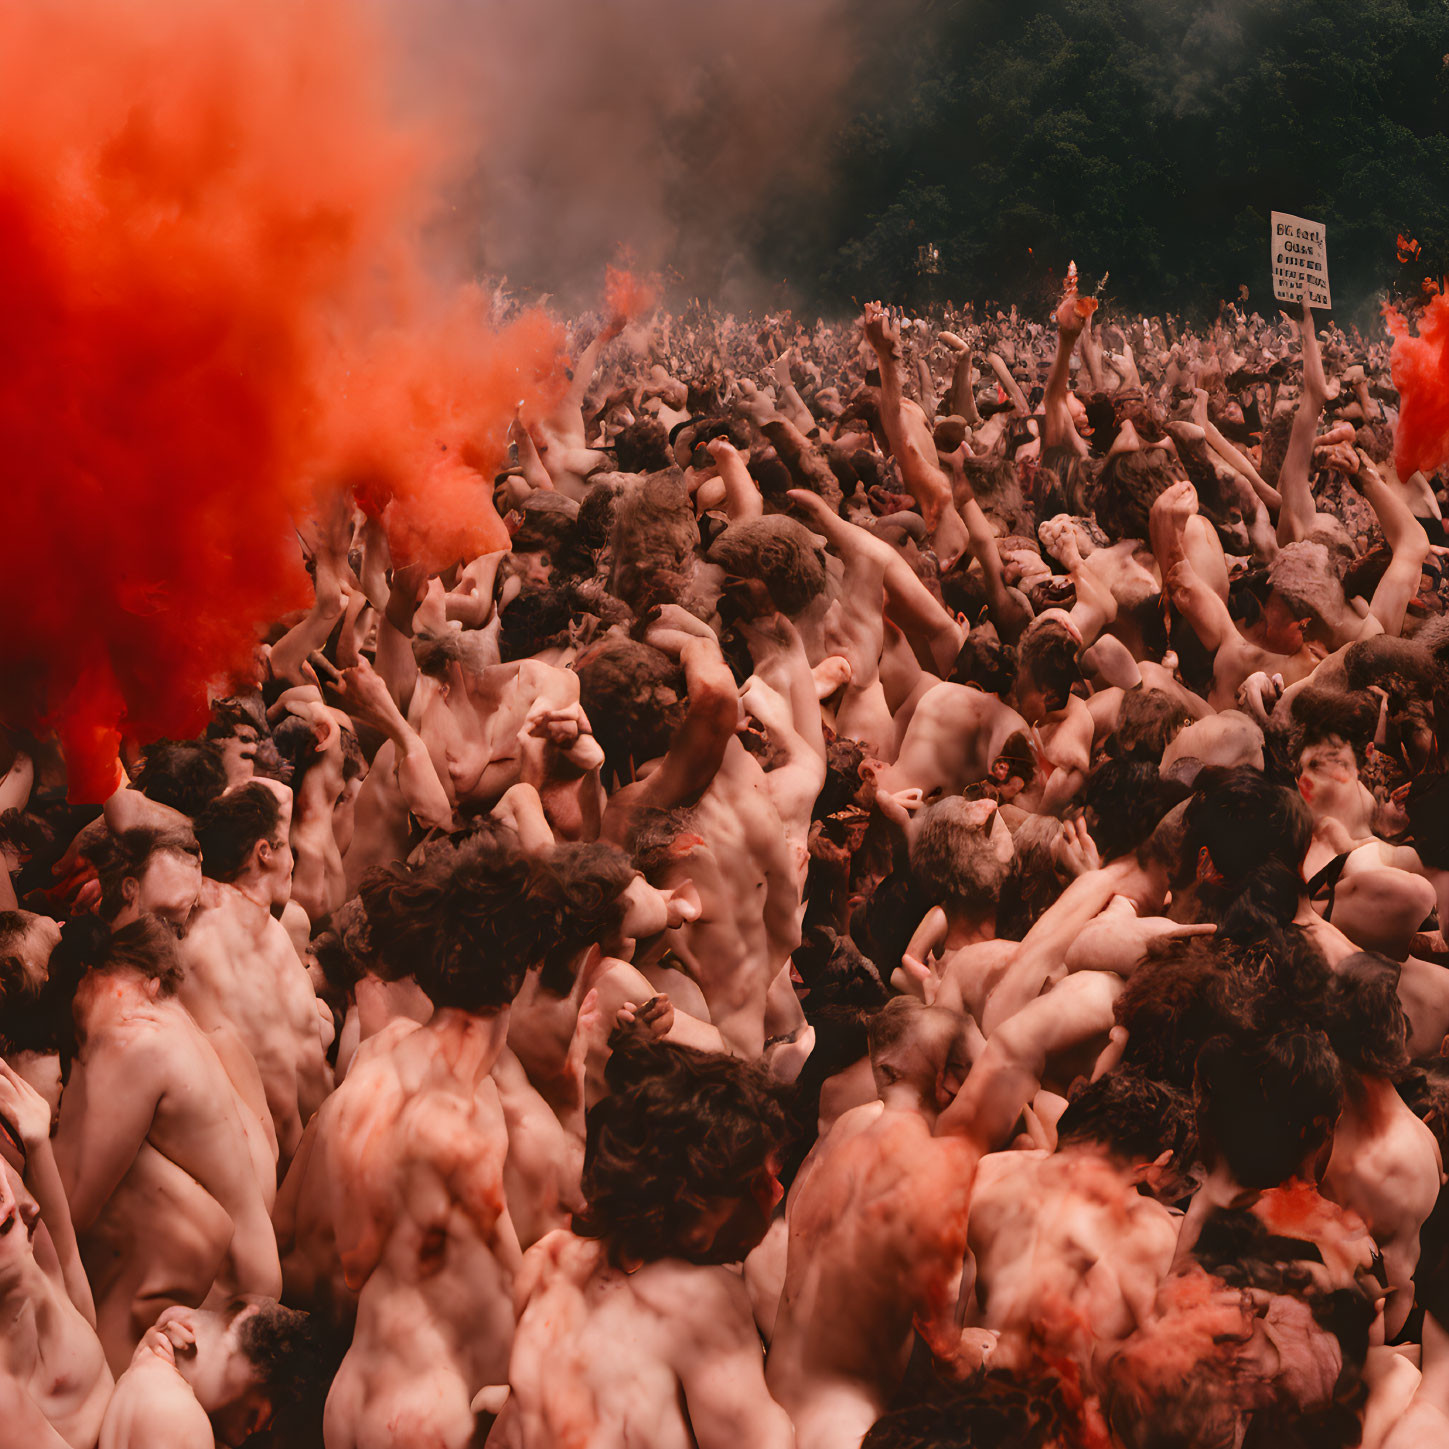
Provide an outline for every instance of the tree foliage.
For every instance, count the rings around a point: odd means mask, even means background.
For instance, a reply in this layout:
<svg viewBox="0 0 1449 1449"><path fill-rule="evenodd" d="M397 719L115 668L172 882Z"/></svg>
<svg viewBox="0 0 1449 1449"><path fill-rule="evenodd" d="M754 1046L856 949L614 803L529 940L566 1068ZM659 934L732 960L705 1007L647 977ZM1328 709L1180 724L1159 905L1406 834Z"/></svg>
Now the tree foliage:
<svg viewBox="0 0 1449 1449"><path fill-rule="evenodd" d="M1405 279L1394 248L1398 231L1416 237L1442 270L1449 248L1449 9L1444 0L986 0L933 0L864 71L891 82L862 87L854 117L838 138L839 181L826 208L818 200L777 216L762 243L815 305L840 306L869 294L916 302L928 295L1021 298L1037 291L1073 257L1089 282L1110 268L1109 294L1127 305L1210 308L1245 282L1258 305L1269 301L1268 216L1276 209L1326 222L1332 286L1340 314ZM915 247L928 240L942 250L939 276L918 276Z"/></svg>

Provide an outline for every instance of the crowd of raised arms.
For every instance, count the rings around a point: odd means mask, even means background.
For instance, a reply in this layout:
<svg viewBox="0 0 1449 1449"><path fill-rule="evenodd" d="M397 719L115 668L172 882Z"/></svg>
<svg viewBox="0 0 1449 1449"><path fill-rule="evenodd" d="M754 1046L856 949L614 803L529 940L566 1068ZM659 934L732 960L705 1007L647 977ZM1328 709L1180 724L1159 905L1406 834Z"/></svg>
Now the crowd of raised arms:
<svg viewBox="0 0 1449 1449"><path fill-rule="evenodd" d="M1440 1197L1449 1120L1449 787L1437 734L1449 728L1449 635L1437 480L1393 471L1397 408L1385 342L1302 318L1225 308L1210 329L1107 314L1069 292L1055 315L948 309L910 319L871 303L852 324L740 321L705 308L576 331L568 392L548 416L519 416L495 495L512 547L430 575L392 559L379 523L340 504L306 539L316 603L266 632L255 690L216 700L204 739L122 747L126 781L102 807L70 807L54 743L7 735L0 808L0 1449L197 1449L246 1443L345 1449L1315 1449L1449 1446L1449 1208Z"/></svg>

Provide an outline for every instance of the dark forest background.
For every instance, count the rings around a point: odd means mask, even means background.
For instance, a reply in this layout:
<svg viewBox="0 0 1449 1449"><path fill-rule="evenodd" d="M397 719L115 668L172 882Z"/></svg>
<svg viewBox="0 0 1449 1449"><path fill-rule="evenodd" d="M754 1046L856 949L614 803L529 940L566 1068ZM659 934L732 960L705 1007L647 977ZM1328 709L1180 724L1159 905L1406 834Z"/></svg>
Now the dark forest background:
<svg viewBox="0 0 1449 1449"><path fill-rule="evenodd" d="M1074 257L1087 287L1110 269L1106 294L1124 306L1211 311L1245 282L1255 307L1269 304L1268 215L1278 209L1326 222L1335 314L1347 316L1383 288L1402 289L1445 260L1449 237L1449 5L1443 0L1232 0L928 0L898 27L871 25L873 53L860 68L848 120L837 135L827 191L778 195L757 217L749 247L756 272L783 299L833 313L871 295L908 304L950 297L1030 302L1054 285ZM1395 251L1399 231L1423 243L1425 265L1401 265ZM929 241L940 249L939 273L917 273L917 247Z"/></svg>

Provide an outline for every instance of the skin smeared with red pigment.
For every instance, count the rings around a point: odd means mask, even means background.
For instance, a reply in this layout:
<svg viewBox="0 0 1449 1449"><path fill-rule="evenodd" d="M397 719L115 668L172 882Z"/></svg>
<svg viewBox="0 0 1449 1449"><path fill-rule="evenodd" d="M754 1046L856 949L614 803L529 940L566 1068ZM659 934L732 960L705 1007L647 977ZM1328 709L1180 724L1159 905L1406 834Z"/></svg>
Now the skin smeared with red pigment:
<svg viewBox="0 0 1449 1449"><path fill-rule="evenodd" d="M1409 478L1416 470L1431 473L1449 459L1449 299L1436 294L1420 316L1418 336L1411 335L1404 317L1392 307L1385 308L1385 319L1394 338L1391 357L1392 378L1400 396L1400 418L1395 443L1395 467L1401 478Z"/></svg>
<svg viewBox="0 0 1449 1449"><path fill-rule="evenodd" d="M6 444L0 468L8 519L0 577L0 673L6 681L3 722L61 738L73 800L101 800L117 782L117 742L194 734L205 724L208 691L252 674L258 625L311 601L293 529L310 514L319 489L356 481L382 510L399 554L432 563L506 543L490 494L513 406L524 396L546 406L562 384L558 338L545 318L525 316L499 337L486 331L471 293L439 294L413 242L432 182L446 159L444 127L403 126L384 110L383 47L354 5L160 1L138 8L85 3L7 7L0 17L0 75L11 123L0 130L0 346L11 363L0 409Z"/></svg>

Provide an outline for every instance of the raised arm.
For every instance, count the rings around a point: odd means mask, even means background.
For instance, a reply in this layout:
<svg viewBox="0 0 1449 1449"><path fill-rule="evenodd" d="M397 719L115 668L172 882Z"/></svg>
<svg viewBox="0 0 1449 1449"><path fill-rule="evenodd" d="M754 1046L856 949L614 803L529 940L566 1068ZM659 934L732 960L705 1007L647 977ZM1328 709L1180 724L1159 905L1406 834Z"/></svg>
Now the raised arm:
<svg viewBox="0 0 1449 1449"><path fill-rule="evenodd" d="M727 438L717 436L705 445L713 461L725 492L725 509L732 522L752 520L763 516L763 499L741 456Z"/></svg>
<svg viewBox="0 0 1449 1449"><path fill-rule="evenodd" d="M975 1062L960 1092L937 1121L936 1135L966 1135L985 1153L1004 1146L1022 1112L1039 1089L1051 1056L1098 1037L1106 1039L1114 1024L1114 1005L1123 985L1117 977L1105 973L1091 972L1066 978L1046 994L1031 1001L987 1038L986 1046Z"/></svg>
<svg viewBox="0 0 1449 1449"><path fill-rule="evenodd" d="M1327 388L1311 309L1305 301L1300 331L1303 349L1303 388L1279 477L1279 490L1282 500L1277 526L1277 538L1280 545L1304 539L1314 526L1316 511L1311 492L1310 477L1313 449L1322 410L1327 398Z"/></svg>
<svg viewBox="0 0 1449 1449"><path fill-rule="evenodd" d="M662 764L644 783L644 802L663 809L691 802L708 787L718 771L739 722L739 700L737 687L712 630L673 605L660 610L660 622L646 634L646 641L677 654L685 673L689 707L683 724L676 730ZM691 631L680 638L672 625Z"/></svg>
<svg viewBox="0 0 1449 1449"><path fill-rule="evenodd" d="M0 1059L0 1117L13 1128L26 1152L23 1182L35 1198L56 1251L65 1290L77 1309L95 1326L95 1312L92 1292L80 1257L68 1202L51 1143L51 1111L48 1103L7 1063Z"/></svg>
<svg viewBox="0 0 1449 1449"><path fill-rule="evenodd" d="M1043 446L1052 447L1067 445L1077 447L1081 441L1072 418L1068 402L1071 356L1085 321L1076 309L1076 294L1072 291L1054 314L1058 327L1058 345L1045 386L1043 432Z"/></svg>
<svg viewBox="0 0 1449 1449"><path fill-rule="evenodd" d="M877 355L881 383L881 420L888 444L901 472L903 482L920 509L932 534L937 530L945 510L951 507L951 489L948 481L933 459L926 456L919 441L910 434L904 413L900 372L901 364L899 336L878 303L869 303L864 312L865 335Z"/></svg>
<svg viewBox="0 0 1449 1449"><path fill-rule="evenodd" d="M438 776L426 744L405 719L381 677L365 660L347 671L329 670L329 680L338 693L340 706L356 721L370 724L393 742L396 752L396 773L399 787L410 812L423 826L452 829L453 815L446 788ZM326 667L326 660L317 661L319 669Z"/></svg>
<svg viewBox="0 0 1449 1449"><path fill-rule="evenodd" d="M309 614L272 647L270 656L271 668L276 679L291 683L302 682L301 666L312 652L323 647L345 611L346 599L342 581L348 569L347 557L351 534L351 510L347 498L340 493L329 502L320 526L313 555L314 569L314 605Z"/></svg>

